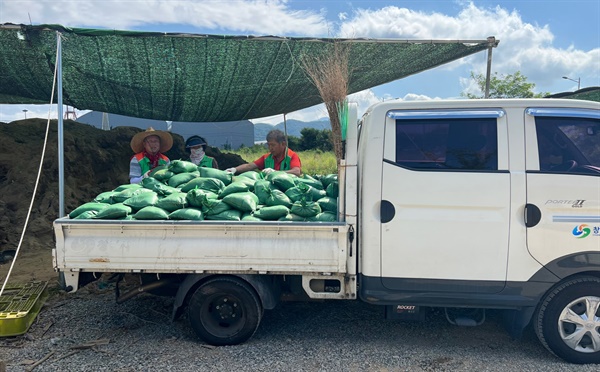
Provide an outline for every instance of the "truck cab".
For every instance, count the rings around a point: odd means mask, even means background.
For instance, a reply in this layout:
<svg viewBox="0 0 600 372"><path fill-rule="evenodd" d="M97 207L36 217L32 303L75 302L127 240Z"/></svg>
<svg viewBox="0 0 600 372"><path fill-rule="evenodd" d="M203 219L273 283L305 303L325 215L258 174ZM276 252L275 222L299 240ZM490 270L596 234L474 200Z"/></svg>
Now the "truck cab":
<svg viewBox="0 0 600 372"><path fill-rule="evenodd" d="M363 116L358 150L359 206L359 296L364 301L403 310L408 306L508 309L514 312L513 327L522 329L533 316L541 340L553 352L571 360L598 360L600 351L600 113L598 103L568 100L540 99L385 102L373 107Z"/></svg>

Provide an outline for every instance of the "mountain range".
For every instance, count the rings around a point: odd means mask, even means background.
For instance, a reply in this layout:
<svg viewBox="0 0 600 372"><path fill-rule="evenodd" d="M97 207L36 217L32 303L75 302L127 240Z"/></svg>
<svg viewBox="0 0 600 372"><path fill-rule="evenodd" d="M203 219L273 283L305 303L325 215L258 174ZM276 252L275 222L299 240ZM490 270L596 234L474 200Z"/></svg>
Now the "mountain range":
<svg viewBox="0 0 600 372"><path fill-rule="evenodd" d="M331 129L329 120L327 117L316 121L307 122L290 119L286 121L287 132L288 136L292 136L301 137L301 130L304 128L313 128L318 130ZM263 123L254 123L254 141L257 142L266 140L266 136L271 129L278 129L284 131L284 124L282 121L280 124L274 125Z"/></svg>

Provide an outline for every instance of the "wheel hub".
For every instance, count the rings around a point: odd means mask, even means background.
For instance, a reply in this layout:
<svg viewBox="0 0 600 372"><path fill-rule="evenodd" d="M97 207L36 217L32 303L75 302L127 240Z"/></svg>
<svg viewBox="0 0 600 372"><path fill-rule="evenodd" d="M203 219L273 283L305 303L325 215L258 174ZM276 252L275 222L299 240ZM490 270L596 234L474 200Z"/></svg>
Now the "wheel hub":
<svg viewBox="0 0 600 372"><path fill-rule="evenodd" d="M600 298L593 296L586 296L575 300L569 303L562 311L559 318L559 332L563 342L572 349L579 352L588 353L594 353L600 351Z"/></svg>
<svg viewBox="0 0 600 372"><path fill-rule="evenodd" d="M236 318L236 312L237 304L234 302L228 301L228 299L223 299L220 303L215 306L216 311L217 310L219 317L223 320L228 320Z"/></svg>

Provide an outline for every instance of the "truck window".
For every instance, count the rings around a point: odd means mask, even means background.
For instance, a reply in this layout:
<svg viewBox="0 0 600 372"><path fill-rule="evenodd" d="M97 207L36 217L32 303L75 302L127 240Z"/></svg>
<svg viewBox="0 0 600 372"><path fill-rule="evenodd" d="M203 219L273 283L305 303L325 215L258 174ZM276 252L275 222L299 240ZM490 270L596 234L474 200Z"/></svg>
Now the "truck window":
<svg viewBox="0 0 600 372"><path fill-rule="evenodd" d="M596 119L586 118L552 117L536 117L536 131L538 142L538 153L540 165L540 171L558 173L579 173L600 174L600 121Z"/></svg>
<svg viewBox="0 0 600 372"><path fill-rule="evenodd" d="M495 118L473 118L439 119L396 119L396 163L401 166L412 169L483 170L498 170L497 149L497 126Z"/></svg>

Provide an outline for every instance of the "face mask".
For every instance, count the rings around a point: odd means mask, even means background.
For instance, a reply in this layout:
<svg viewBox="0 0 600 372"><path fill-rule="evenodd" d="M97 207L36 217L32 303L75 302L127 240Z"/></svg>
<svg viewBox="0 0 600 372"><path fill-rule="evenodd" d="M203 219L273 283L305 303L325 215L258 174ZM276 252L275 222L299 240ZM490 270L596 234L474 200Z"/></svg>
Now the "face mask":
<svg viewBox="0 0 600 372"><path fill-rule="evenodd" d="M204 149L201 147L197 148L190 148L190 158L197 166L203 158L205 154L205 153Z"/></svg>
<svg viewBox="0 0 600 372"><path fill-rule="evenodd" d="M198 147L200 148L195 148L190 149L191 153L192 156L197 157L204 157L202 156L206 153L205 152L202 147Z"/></svg>

